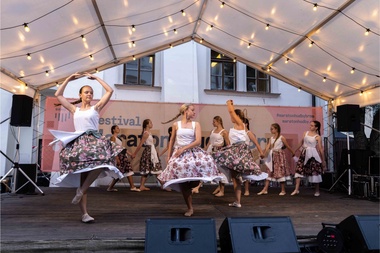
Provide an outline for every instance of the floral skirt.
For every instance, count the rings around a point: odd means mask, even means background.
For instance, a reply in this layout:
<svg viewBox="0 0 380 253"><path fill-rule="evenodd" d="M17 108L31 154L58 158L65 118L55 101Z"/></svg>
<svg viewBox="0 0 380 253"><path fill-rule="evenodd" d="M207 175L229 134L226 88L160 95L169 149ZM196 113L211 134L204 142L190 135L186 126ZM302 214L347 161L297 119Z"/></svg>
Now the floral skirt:
<svg viewBox="0 0 380 253"><path fill-rule="evenodd" d="M122 152L121 152L117 155L119 159L120 163L117 167L122 174L127 174L127 176L135 174L133 173L132 167L127 154L127 150L125 149L123 149Z"/></svg>
<svg viewBox="0 0 380 253"><path fill-rule="evenodd" d="M244 181L245 179L254 180L262 180L267 177L267 173L261 171L260 167L255 163L252 153L247 144L242 142L240 143L235 143L231 145L224 147L218 151L212 154L217 164L223 169L228 169L234 171L238 173L238 177L242 177Z"/></svg>
<svg viewBox="0 0 380 253"><path fill-rule="evenodd" d="M322 163L318 162L314 157L306 158L306 150L305 148L301 153L296 165L296 170L295 172L301 175L306 176L317 176L322 174L323 172L323 170ZM306 159L306 164L304 164L305 160Z"/></svg>
<svg viewBox="0 0 380 253"><path fill-rule="evenodd" d="M140 163L140 173L141 175L156 174L160 174L162 171L162 166L160 161L160 159L158 163L154 164L151 157L151 150L152 146L146 146L143 151L141 156Z"/></svg>
<svg viewBox="0 0 380 253"><path fill-rule="evenodd" d="M272 153L272 162L273 172L271 172L268 168L267 170L268 176L267 180L277 181L281 182L285 181L290 178L290 169L287 162L285 152L282 150L273 150Z"/></svg>
<svg viewBox="0 0 380 253"><path fill-rule="evenodd" d="M176 158L172 156L169 160L167 166L163 171L158 177L159 180L165 182L164 188L169 187L177 191L180 191L178 183L181 183L191 181L199 181L208 182L213 181L218 182L223 176L218 170L215 162L211 155L199 147L195 147L190 149L185 150L181 155ZM177 147L173 149L173 154L180 148Z"/></svg>

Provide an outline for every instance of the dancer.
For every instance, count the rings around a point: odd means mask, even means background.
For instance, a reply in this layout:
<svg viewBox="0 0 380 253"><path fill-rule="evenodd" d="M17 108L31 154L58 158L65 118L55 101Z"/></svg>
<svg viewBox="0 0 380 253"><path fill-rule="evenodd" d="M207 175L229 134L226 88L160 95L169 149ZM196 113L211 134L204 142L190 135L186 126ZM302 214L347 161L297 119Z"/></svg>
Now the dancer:
<svg viewBox="0 0 380 253"><path fill-rule="evenodd" d="M149 174L156 175L160 174L162 171L162 167L159 159L157 153L155 146L153 137L150 131L153 127L153 123L150 119L146 119L143 121L141 139L139 144L132 156L134 158L144 144L144 149L140 159L140 174L141 176L140 191L147 191L151 189L145 186L146 181Z"/></svg>
<svg viewBox="0 0 380 253"><path fill-rule="evenodd" d="M172 126L172 135L167 156L167 166L162 173L158 176L159 180L165 182L164 187L165 188L170 186L173 189L181 192L188 208L184 215L188 217L193 215L194 211L192 201L192 188L198 185L200 181L218 181L222 178L217 169L215 162L212 157L208 154L199 146L201 143L201 127L199 123L192 120L195 116L195 109L193 105L189 104L183 104L180 108L179 113L172 119L166 122L163 122L163 124L171 122L181 116L181 120L176 122Z"/></svg>
<svg viewBox="0 0 380 253"><path fill-rule="evenodd" d="M268 156L265 162L267 169L268 177L265 181L264 187L257 195L267 194L270 182L271 181L280 182L281 188L280 196L286 195L285 186L285 182L290 179L290 172L286 157L284 150L284 147L290 150L294 157L294 152L291 148L287 142L286 138L281 135L281 128L279 124L273 122L270 129L272 135L269 140L265 149L264 153L269 152Z"/></svg>
<svg viewBox="0 0 380 253"><path fill-rule="evenodd" d="M299 194L299 189L301 177L302 178L307 176L310 183L314 183L315 187L315 191L314 196L320 196L319 185L322 181L322 174L326 168L322 143L322 139L320 135L320 129L321 125L319 121L311 121L309 130L304 133L301 145L296 150L296 151L302 147L301 153L296 165L296 169L295 173L296 183L295 190L291 194L292 196Z"/></svg>
<svg viewBox="0 0 380 253"><path fill-rule="evenodd" d="M250 130L250 126L249 121L246 117L244 120L244 122L247 130L246 132L248 137L246 141L246 143L249 147L250 145L250 141L252 141L255 145L259 153L261 159L262 158L264 157L264 154L257 140L256 135L252 132ZM245 191L244 192L244 196L249 196L250 194L249 190L250 182L251 181L247 180L244 183L244 187Z"/></svg>
<svg viewBox="0 0 380 253"><path fill-rule="evenodd" d="M103 177L108 175L117 178L123 178L122 173L114 166L115 158L124 148L113 143L104 136L101 136L98 130L99 120L99 113L109 100L114 90L108 84L98 77L88 73L80 74L78 72L69 76L56 91L55 95L62 106L73 114L75 131L74 133L69 133L61 131L50 130L55 137L62 142L64 147L60 152L60 167L62 175L57 180L57 186L68 186L79 185L76 191L76 194L72 201L73 204L79 204L82 214L82 222L86 223L95 220L87 213L87 193L90 186L99 176ZM87 85L80 88L79 93L79 100L71 103L63 96L64 90L69 82L85 75L90 80L95 80L99 82L105 90L105 93L99 101L94 105L92 105L93 95L93 89ZM80 107L73 105L81 103Z"/></svg>
<svg viewBox="0 0 380 253"><path fill-rule="evenodd" d="M215 128L211 131L209 141L205 148L206 151L210 154L219 150L223 147L231 144L228 136L228 132L224 130L223 122L222 118L219 116L215 116L212 123L214 127ZM225 183L229 183L225 180L220 180L219 183L218 187L214 190L212 194L217 197L221 197L224 196ZM193 193L195 189L198 190L200 186L197 187L193 189Z"/></svg>
<svg viewBox="0 0 380 253"><path fill-rule="evenodd" d="M230 145L221 149L213 154L214 157L219 166L220 170L229 170L232 178L235 194L235 201L228 206L241 208L241 184L246 180L262 180L266 178L267 174L261 171L259 166L254 161L251 151L246 143L247 135L245 128L244 119L245 118L243 112L239 109L234 109L233 100L227 100L227 108L234 126L230 129L229 133Z"/></svg>
<svg viewBox="0 0 380 253"><path fill-rule="evenodd" d="M132 157L132 153L130 153L125 147L122 152L117 155L116 159L116 163L117 167L124 176L127 177L130 187L130 191L139 192L141 191L137 188L136 188L134 184L132 175L134 174L130 161L128 160L128 156ZM110 138L111 141L116 143L118 145L123 147L121 137L122 136L118 137L119 132L120 134L120 129L117 125L113 125L111 128L111 132L112 136ZM107 189L107 191L114 192L118 190L114 188L115 184L119 181L119 178L113 178ZM126 138L124 134L123 136Z"/></svg>

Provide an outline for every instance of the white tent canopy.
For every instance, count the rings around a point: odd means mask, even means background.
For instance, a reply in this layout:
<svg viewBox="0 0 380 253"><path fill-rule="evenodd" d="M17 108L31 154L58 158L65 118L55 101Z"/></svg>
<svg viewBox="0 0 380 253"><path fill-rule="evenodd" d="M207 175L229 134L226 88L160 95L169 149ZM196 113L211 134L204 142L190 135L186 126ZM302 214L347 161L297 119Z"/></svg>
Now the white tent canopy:
<svg viewBox="0 0 380 253"><path fill-rule="evenodd" d="M258 69L269 70L269 74L277 78L326 100L334 100L338 104L354 103L362 106L380 102L380 2L376 0L313 0L225 0L167 0L163 1L145 0L1 0L1 87L14 93L19 93L22 86L26 84L34 90L42 90L53 86L62 81L73 72L103 70L139 57L150 54L193 40L239 61ZM25 31L25 26L29 26L30 32Z"/></svg>

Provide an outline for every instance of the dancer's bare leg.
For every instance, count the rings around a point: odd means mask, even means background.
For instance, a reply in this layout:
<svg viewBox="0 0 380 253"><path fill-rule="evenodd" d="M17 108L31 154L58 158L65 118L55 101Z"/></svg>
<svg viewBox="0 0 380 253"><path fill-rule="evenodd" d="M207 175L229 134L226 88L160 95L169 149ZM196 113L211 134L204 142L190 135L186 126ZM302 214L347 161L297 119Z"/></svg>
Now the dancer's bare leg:
<svg viewBox="0 0 380 253"><path fill-rule="evenodd" d="M178 184L180 185L181 192L182 194L188 209L185 213L184 215L188 217L192 216L194 212L192 202L192 190L191 186L192 186L190 182L184 182L186 183L182 183Z"/></svg>
<svg viewBox="0 0 380 253"><path fill-rule="evenodd" d="M142 191L147 191L151 189L147 187L145 187L145 183L147 179L148 175L143 175L141 176L140 189Z"/></svg>

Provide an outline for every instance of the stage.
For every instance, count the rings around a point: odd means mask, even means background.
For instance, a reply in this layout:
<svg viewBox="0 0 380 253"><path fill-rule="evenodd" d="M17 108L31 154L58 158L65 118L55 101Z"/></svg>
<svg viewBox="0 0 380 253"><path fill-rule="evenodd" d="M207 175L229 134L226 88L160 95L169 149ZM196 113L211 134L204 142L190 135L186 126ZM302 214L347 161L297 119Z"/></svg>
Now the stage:
<svg viewBox="0 0 380 253"><path fill-rule="evenodd" d="M144 252L145 232L145 221L149 218L185 218L190 220L194 218L211 218L215 220L217 235L220 226L226 217L290 216L298 241L310 238L315 238L322 228L322 223L337 224L351 215L379 215L379 202L357 197L343 192L337 192L330 193L322 188L320 197L313 197L314 189L306 186L301 186L299 195L290 196L294 186L287 186L287 193L284 197L277 195L280 191L279 187L270 187L268 195L256 196L263 186L251 185L250 190L250 196L242 196L242 208L234 208L227 205L234 201L232 185L227 185L224 197L215 197L211 194L216 186L207 184L200 189L200 193L194 195L193 199L194 209L194 215L188 219L182 215L187 210L181 193L163 191L157 186L152 186L150 191L138 192L131 192L127 185L117 185L118 192L107 192L105 187L94 187L89 190L88 205L89 214L95 218L95 222L86 225L80 221L81 217L78 205L70 204L76 189L70 188L42 187L43 196L36 189L36 194L21 194L1 193L1 252L137 252Z"/></svg>

